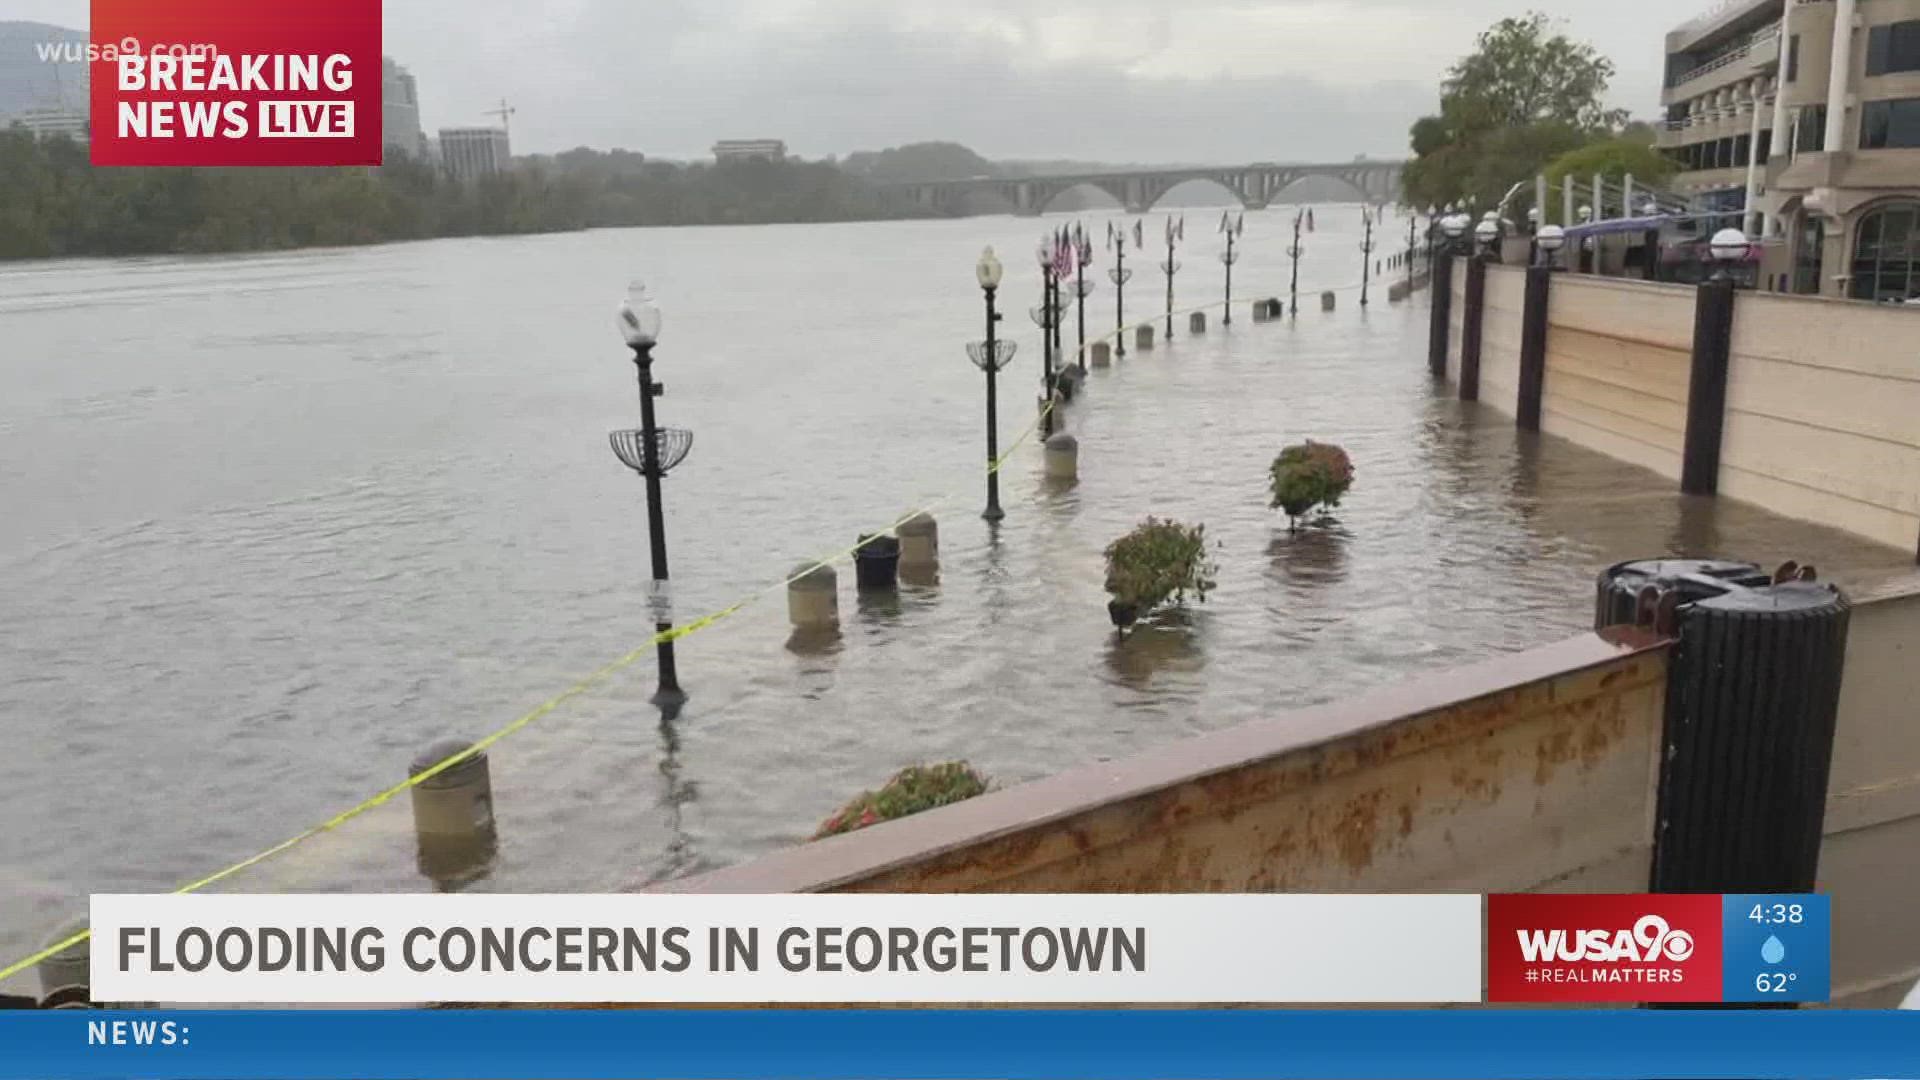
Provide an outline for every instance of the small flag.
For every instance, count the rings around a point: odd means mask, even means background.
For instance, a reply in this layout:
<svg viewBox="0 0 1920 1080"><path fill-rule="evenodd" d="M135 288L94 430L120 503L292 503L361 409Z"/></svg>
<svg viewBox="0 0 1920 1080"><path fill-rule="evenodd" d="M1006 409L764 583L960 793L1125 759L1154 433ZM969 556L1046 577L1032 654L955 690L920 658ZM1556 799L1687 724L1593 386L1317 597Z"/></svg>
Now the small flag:
<svg viewBox="0 0 1920 1080"><path fill-rule="evenodd" d="M1137 219L1134 229L1134 237L1137 249L1144 247L1144 219Z"/></svg>

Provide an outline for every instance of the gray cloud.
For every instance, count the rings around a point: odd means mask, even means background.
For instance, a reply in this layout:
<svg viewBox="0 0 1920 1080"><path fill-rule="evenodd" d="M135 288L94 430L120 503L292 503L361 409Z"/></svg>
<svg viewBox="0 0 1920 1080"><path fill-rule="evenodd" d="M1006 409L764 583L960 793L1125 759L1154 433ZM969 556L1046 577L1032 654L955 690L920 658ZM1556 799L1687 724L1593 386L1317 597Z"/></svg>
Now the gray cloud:
<svg viewBox="0 0 1920 1080"><path fill-rule="evenodd" d="M717 137L780 137L809 157L929 139L953 139L996 157L1066 157L1140 161L1327 160L1404 154L1406 125L1433 106L1439 74L1491 22L1518 9L1505 0L1456 0L1440 6L1389 0L778 0L466 0L387 0L386 45L418 78L428 127L476 122L503 96L515 104L514 147L522 151L617 145L667 156L699 153ZM1557 0L1537 4L1616 60L1615 103L1649 116L1657 100L1663 32L1690 12L1650 0L1620 0L1602 7ZM0 0L6 16L84 26L85 0Z"/></svg>

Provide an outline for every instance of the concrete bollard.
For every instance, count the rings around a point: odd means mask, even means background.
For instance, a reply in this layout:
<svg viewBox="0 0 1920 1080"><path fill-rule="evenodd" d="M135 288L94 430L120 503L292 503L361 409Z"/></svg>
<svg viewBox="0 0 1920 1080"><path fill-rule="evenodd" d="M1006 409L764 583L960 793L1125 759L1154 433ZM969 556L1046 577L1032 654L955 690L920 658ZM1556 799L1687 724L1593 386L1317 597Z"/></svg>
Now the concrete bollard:
<svg viewBox="0 0 1920 1080"><path fill-rule="evenodd" d="M1335 292L1331 291L1325 291L1321 293L1320 300L1321 310L1325 312L1335 311L1337 298Z"/></svg>
<svg viewBox="0 0 1920 1080"><path fill-rule="evenodd" d="M1091 347L1091 365L1095 368L1105 368L1111 365L1111 346L1105 341L1094 343Z"/></svg>
<svg viewBox="0 0 1920 1080"><path fill-rule="evenodd" d="M40 1008L91 1008L90 985L90 941L83 940L40 962L37 969L41 990ZM89 927L88 919L80 918L64 924L46 939L42 947L51 948Z"/></svg>
<svg viewBox="0 0 1920 1080"><path fill-rule="evenodd" d="M1257 300L1252 305L1252 320L1257 323L1268 321L1268 309L1266 300Z"/></svg>
<svg viewBox="0 0 1920 1080"><path fill-rule="evenodd" d="M1189 317L1189 332L1196 335L1205 333L1207 322L1205 312L1192 312Z"/></svg>
<svg viewBox="0 0 1920 1080"><path fill-rule="evenodd" d="M1077 463L1078 445L1076 437L1061 431L1049 437L1044 444L1045 476L1051 480L1073 480L1077 478Z"/></svg>
<svg viewBox="0 0 1920 1080"><path fill-rule="evenodd" d="M837 573L831 565L812 566L804 564L794 569L788 588L788 603L790 620L795 628L803 631L835 629L839 623Z"/></svg>
<svg viewBox="0 0 1920 1080"><path fill-rule="evenodd" d="M902 566L925 566L938 562L938 527L936 519L930 514L922 511L903 521L895 530L900 544L900 562Z"/></svg>
<svg viewBox="0 0 1920 1080"><path fill-rule="evenodd" d="M1141 350L1151 350L1154 346L1154 328L1150 325L1143 325L1136 328L1136 349Z"/></svg>
<svg viewBox="0 0 1920 1080"><path fill-rule="evenodd" d="M411 791L420 872L438 884L459 883L473 879L488 865L498 847L487 755L483 750L412 786ZM441 762L470 748L471 744L454 738L436 742L414 758L409 767L409 776L415 778Z"/></svg>

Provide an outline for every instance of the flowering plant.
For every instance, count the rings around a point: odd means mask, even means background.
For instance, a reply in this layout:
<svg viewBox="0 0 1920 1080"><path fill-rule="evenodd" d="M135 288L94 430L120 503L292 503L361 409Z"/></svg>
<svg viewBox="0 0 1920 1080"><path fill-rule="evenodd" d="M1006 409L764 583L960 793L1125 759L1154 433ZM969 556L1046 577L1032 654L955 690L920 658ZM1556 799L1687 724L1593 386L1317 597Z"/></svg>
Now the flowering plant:
<svg viewBox="0 0 1920 1080"><path fill-rule="evenodd" d="M1117 625L1124 627L1169 599L1182 603L1189 591L1204 603L1208 591L1215 587L1217 568L1206 554L1204 525L1184 526L1177 522L1150 517L1131 532L1106 548L1106 590L1113 598L1108 608Z"/></svg>
<svg viewBox="0 0 1920 1080"><path fill-rule="evenodd" d="M851 831L960 801L984 793L988 782L963 760L927 766L912 766L900 771L877 791L862 792L820 825L811 839L818 839Z"/></svg>
<svg viewBox="0 0 1920 1080"><path fill-rule="evenodd" d="M1325 510L1335 508L1353 484L1354 472L1350 457L1341 447L1328 443L1309 441L1285 448L1270 466L1271 507L1282 509L1288 515L1290 528L1295 527L1298 519L1318 506Z"/></svg>

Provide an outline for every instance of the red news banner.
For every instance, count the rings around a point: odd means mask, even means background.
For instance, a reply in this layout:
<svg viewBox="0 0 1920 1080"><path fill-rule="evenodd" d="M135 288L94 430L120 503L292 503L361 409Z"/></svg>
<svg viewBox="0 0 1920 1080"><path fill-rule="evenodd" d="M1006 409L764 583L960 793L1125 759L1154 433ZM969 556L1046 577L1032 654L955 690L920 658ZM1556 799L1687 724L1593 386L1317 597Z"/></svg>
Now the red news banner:
<svg viewBox="0 0 1920 1080"><path fill-rule="evenodd" d="M1719 895L1580 895L1489 895L1487 913L1487 999L1492 1002L1708 1002L1722 1000L1723 903Z"/></svg>
<svg viewBox="0 0 1920 1080"><path fill-rule="evenodd" d="M383 144L381 124L382 40L380 0L91 0L91 160L94 165L187 166L323 166L380 164Z"/></svg>

